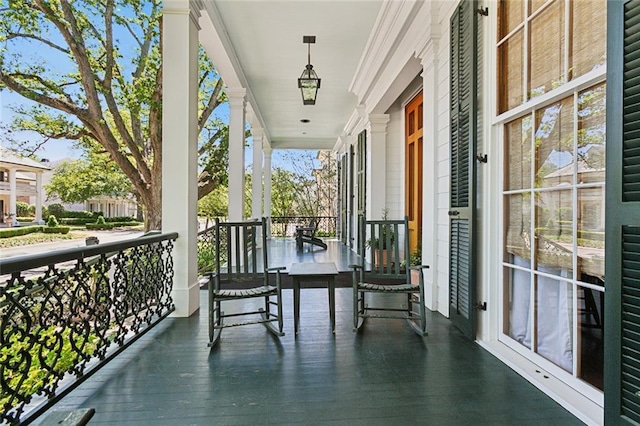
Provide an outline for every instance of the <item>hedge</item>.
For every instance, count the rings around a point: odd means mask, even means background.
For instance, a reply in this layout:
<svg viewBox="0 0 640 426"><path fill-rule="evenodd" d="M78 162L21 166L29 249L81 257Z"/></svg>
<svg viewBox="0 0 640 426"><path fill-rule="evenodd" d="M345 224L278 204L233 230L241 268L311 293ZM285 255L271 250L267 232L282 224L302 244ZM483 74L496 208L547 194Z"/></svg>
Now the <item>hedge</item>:
<svg viewBox="0 0 640 426"><path fill-rule="evenodd" d="M0 229L0 238L5 238L17 236L31 234L29 233L41 232L44 226L26 226L24 227L14 227L10 228Z"/></svg>
<svg viewBox="0 0 640 426"><path fill-rule="evenodd" d="M42 227L42 232L49 234L68 234L70 230L70 227L60 226L51 227L47 226L43 226L45 227Z"/></svg>
<svg viewBox="0 0 640 426"><path fill-rule="evenodd" d="M96 219L92 218L62 218L58 221L63 224L68 225L82 226L88 223L94 223Z"/></svg>
<svg viewBox="0 0 640 426"><path fill-rule="evenodd" d="M111 217L105 218L105 221L108 222L136 222L136 219L132 217L128 216L123 216L121 217Z"/></svg>
<svg viewBox="0 0 640 426"><path fill-rule="evenodd" d="M18 217L15 219L19 222L24 223L26 222L27 223L33 222L35 221L35 217Z"/></svg>
<svg viewBox="0 0 640 426"><path fill-rule="evenodd" d="M81 219L91 219L95 220L99 216L104 214L101 212L78 211L64 211L62 215L59 217L64 218L68 218L72 219L74 218Z"/></svg>
<svg viewBox="0 0 640 426"><path fill-rule="evenodd" d="M118 227L138 226L143 223L137 222L109 222L104 224L90 223L86 223L86 229L93 230L109 230Z"/></svg>

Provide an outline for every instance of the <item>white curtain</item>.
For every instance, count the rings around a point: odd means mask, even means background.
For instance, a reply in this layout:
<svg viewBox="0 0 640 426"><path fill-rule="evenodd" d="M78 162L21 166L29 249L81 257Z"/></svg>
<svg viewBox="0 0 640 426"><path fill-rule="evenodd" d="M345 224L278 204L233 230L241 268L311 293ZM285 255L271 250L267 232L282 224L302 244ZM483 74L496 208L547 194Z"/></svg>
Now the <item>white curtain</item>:
<svg viewBox="0 0 640 426"><path fill-rule="evenodd" d="M537 306L537 353L568 371L572 371L573 359L572 326L573 318L572 287L570 283L544 276L538 276L536 296ZM510 315L510 336L530 349L532 334L531 325L529 320L531 310L533 306L531 302L531 276L529 272L514 269L512 276L512 305ZM567 277L569 271L539 266L538 270L546 274ZM514 264L521 267L530 268L530 261L514 255Z"/></svg>

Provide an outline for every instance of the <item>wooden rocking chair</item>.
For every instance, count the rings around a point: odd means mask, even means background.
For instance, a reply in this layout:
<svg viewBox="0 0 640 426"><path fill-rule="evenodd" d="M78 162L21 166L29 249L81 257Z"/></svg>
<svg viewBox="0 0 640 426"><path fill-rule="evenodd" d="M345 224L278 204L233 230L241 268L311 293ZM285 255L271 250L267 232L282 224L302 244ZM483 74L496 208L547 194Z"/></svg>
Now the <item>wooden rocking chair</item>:
<svg viewBox="0 0 640 426"><path fill-rule="evenodd" d="M277 336L283 336L281 284L281 271L285 267L269 268L266 232L266 219L242 222L222 222L216 219L214 227L214 259L215 271L209 273L209 346L213 346L218 342L222 328L253 324L262 324L272 333ZM255 306L238 312L224 312L221 305L225 302L263 297L265 305L256 310ZM254 319L245 318L235 323L224 323L225 318L250 316ZM274 272L275 283L270 283L269 272Z"/></svg>
<svg viewBox="0 0 640 426"><path fill-rule="evenodd" d="M416 333L422 336L427 336L426 325L423 269L429 266L409 266L408 217L401 220L374 220L368 221L361 217L360 222L360 253L363 253L360 264L352 265L353 307L354 331L358 331L363 326L365 318L405 319ZM381 297L398 294L406 294L406 304L395 306L382 303ZM410 269L419 270L419 283L411 284ZM370 256L371 268L367 270L365 260L367 251ZM377 305L369 305L372 300Z"/></svg>

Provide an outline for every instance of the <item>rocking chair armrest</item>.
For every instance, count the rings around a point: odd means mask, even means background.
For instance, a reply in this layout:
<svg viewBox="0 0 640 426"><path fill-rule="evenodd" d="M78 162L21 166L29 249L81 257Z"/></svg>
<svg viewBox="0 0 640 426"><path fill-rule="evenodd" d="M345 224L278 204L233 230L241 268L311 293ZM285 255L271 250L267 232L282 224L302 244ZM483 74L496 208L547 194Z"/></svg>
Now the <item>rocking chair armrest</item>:
<svg viewBox="0 0 640 426"><path fill-rule="evenodd" d="M267 268L267 272L279 272L286 269L286 267L284 266L280 266L276 267L271 267Z"/></svg>
<svg viewBox="0 0 640 426"><path fill-rule="evenodd" d="M351 264L347 267L354 269L364 269L364 266L359 264Z"/></svg>
<svg viewBox="0 0 640 426"><path fill-rule="evenodd" d="M412 265L414 266L409 266L408 269L413 270L425 269L429 269L431 267L428 265Z"/></svg>

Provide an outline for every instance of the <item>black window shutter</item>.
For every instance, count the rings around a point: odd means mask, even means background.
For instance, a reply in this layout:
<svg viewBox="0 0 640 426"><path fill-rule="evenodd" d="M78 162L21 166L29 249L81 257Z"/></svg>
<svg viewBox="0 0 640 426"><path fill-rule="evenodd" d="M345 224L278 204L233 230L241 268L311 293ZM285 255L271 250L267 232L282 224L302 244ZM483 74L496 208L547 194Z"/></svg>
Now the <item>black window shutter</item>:
<svg viewBox="0 0 640 426"><path fill-rule="evenodd" d="M451 19L451 43L450 62L451 66L450 89L450 130L451 134L450 151L451 168L450 173L450 255L449 288L450 317L453 323L470 338L475 338L475 315L472 307L475 300L475 243L474 239L475 199L475 156L477 137L477 36L476 0L462 0Z"/></svg>
<svg viewBox="0 0 640 426"><path fill-rule="evenodd" d="M606 217L605 315L605 424L640 424L640 0L625 1L608 0L607 89L607 138Z"/></svg>

